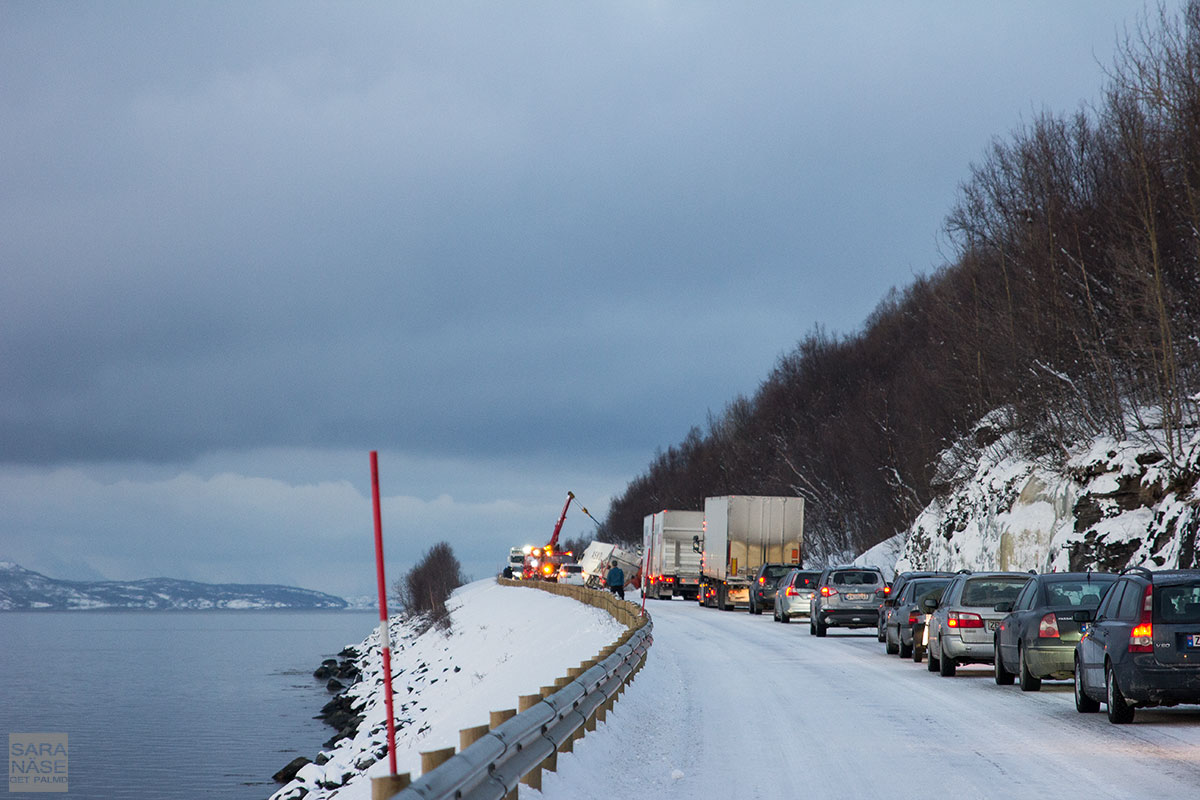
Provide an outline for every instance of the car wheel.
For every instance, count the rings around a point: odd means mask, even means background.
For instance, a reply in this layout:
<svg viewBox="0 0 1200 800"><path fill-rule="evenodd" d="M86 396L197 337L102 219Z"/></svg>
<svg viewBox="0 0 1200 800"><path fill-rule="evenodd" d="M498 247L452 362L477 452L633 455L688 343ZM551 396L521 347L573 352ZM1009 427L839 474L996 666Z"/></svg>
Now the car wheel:
<svg viewBox="0 0 1200 800"><path fill-rule="evenodd" d="M809 630L810 635L815 636L816 634L815 624L814 620L810 617L810 632Z"/></svg>
<svg viewBox="0 0 1200 800"><path fill-rule="evenodd" d="M816 626L816 635L819 637L825 637L827 633L827 626L818 619L815 624Z"/></svg>
<svg viewBox="0 0 1200 800"><path fill-rule="evenodd" d="M1134 715L1134 709L1126 700L1119 688L1115 673L1110 663L1106 669L1106 695L1107 715L1110 722L1114 724L1126 724L1132 722Z"/></svg>
<svg viewBox="0 0 1200 800"><path fill-rule="evenodd" d="M790 620L788 614L780 614L779 621L784 624L788 624Z"/></svg>
<svg viewBox="0 0 1200 800"><path fill-rule="evenodd" d="M927 649L926 655L927 657L927 667L928 671L933 672L939 671L939 660L935 655L935 651L932 649Z"/></svg>
<svg viewBox="0 0 1200 800"><path fill-rule="evenodd" d="M921 663L925 656L923 647L914 644L912 651L912 659L914 663Z"/></svg>
<svg viewBox="0 0 1200 800"><path fill-rule="evenodd" d="M902 638L898 645L898 649L899 657L903 659L912 658L914 651L914 646L904 644Z"/></svg>
<svg viewBox="0 0 1200 800"><path fill-rule="evenodd" d="M953 658L949 657L945 652L944 647L942 647L939 659L938 672L943 677L953 677L956 673L956 663Z"/></svg>
<svg viewBox="0 0 1200 800"><path fill-rule="evenodd" d="M893 655L897 654L899 651L899 645L892 641L889 630L885 629L885 650L886 654Z"/></svg>
<svg viewBox="0 0 1200 800"><path fill-rule="evenodd" d="M994 643L994 680L997 685L1011 685L1014 681L1014 674L1006 669L1003 664L998 636Z"/></svg>
<svg viewBox="0 0 1200 800"><path fill-rule="evenodd" d="M1018 654L1019 683L1021 690L1026 692L1039 691L1041 686L1041 679L1034 676L1030 673L1024 654L1024 649L1019 647Z"/></svg>
<svg viewBox="0 0 1200 800"><path fill-rule="evenodd" d="M1082 669L1077 657L1075 663L1074 686L1075 707L1079 713L1096 713L1099 709L1100 703L1085 693L1082 681Z"/></svg>

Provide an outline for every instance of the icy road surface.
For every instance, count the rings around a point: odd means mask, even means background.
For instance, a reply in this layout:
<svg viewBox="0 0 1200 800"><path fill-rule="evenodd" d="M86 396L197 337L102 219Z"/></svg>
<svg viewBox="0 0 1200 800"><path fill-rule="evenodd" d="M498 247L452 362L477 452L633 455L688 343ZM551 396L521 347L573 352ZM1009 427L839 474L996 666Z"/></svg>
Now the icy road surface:
<svg viewBox="0 0 1200 800"><path fill-rule="evenodd" d="M1133 725L1115 726L1100 714L1076 713L1070 683L1047 681L1037 694L995 685L990 666L961 666L956 677L945 679L908 659L885 655L873 631L831 630L825 639L809 636L807 619L782 625L765 616L698 608L694 602L647 601L654 623L654 644L647 664L604 723L577 744L574 756L560 756L558 773L545 773L542 797L555 799L677 797L781 798L808 795L844 798L941 796L980 798L1194 798L1200 788L1200 706L1138 711ZM538 796L522 786L522 797Z"/></svg>

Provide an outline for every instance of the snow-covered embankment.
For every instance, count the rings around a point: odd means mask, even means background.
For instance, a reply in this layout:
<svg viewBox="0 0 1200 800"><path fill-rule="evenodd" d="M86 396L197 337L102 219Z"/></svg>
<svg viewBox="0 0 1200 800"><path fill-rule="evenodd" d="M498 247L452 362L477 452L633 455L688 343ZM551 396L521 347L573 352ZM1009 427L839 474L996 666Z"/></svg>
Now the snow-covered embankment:
<svg viewBox="0 0 1200 800"><path fill-rule="evenodd" d="M489 579L459 588L450 599L451 628L420 630L420 626L393 616L390 623L395 711L397 719L397 771L419 775L421 752L457 746L459 730L487 723L490 710L516 708L519 695L534 693L616 640L626 628L606 612L567 598L532 590L506 588ZM272 796L272 800L367 800L371 795L370 778L387 774L385 715L378 629L357 646L362 678L345 691L362 720L354 737L344 738L299 771L294 779Z"/></svg>

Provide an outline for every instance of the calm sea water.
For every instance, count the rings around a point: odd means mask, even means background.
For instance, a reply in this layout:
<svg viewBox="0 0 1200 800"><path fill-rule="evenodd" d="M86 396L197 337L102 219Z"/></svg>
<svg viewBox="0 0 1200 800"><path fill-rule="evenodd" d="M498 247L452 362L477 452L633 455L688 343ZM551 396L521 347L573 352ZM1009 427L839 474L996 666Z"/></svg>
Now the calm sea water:
<svg viewBox="0 0 1200 800"><path fill-rule="evenodd" d="M266 798L278 788L270 776L298 755L313 757L334 731L313 717L329 698L323 683L311 678L314 668L349 644L358 644L378 623L377 612L226 611L222 612L0 612L0 741L4 745L8 772L8 733L38 732L69 734L69 794L13 793L6 796L85 798L99 800L244 800Z"/></svg>

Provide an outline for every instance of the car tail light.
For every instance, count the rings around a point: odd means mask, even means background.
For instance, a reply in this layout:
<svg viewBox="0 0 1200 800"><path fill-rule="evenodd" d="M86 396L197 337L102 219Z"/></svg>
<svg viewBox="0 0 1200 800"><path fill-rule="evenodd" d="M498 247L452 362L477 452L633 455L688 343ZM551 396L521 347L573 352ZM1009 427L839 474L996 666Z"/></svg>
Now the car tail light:
<svg viewBox="0 0 1200 800"><path fill-rule="evenodd" d="M910 612L908 620L908 625L914 625L920 621L921 615L914 612Z"/></svg>
<svg viewBox="0 0 1200 800"><path fill-rule="evenodd" d="M1058 628L1056 615L1053 613L1048 613L1040 619L1038 634L1040 638L1059 638L1060 634Z"/></svg>
<svg viewBox="0 0 1200 800"><path fill-rule="evenodd" d="M947 626L951 628L983 628L983 621L980 615L968 612L950 612L947 621Z"/></svg>
<svg viewBox="0 0 1200 800"><path fill-rule="evenodd" d="M823 597L827 597L835 595L838 593L836 589L828 586L822 586L820 592Z"/></svg>
<svg viewBox="0 0 1200 800"><path fill-rule="evenodd" d="M792 586L787 586L784 592L785 596L791 597L792 596L798 596L799 592Z"/></svg>
<svg viewBox="0 0 1200 800"><path fill-rule="evenodd" d="M760 585L765 585L765 576L761 576L763 577L759 577L758 581Z"/></svg>
<svg viewBox="0 0 1200 800"><path fill-rule="evenodd" d="M1152 586L1148 585L1145 589L1143 607L1139 624L1132 629L1127 650L1132 653L1153 653L1152 604Z"/></svg>

